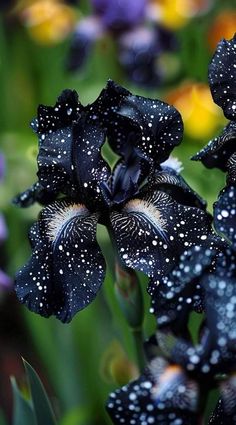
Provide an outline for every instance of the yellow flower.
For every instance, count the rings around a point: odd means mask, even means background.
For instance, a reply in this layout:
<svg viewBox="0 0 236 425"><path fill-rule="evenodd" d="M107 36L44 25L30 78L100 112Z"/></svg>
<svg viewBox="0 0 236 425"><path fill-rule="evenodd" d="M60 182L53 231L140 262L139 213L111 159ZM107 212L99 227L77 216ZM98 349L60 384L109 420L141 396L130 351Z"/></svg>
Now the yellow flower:
<svg viewBox="0 0 236 425"><path fill-rule="evenodd" d="M172 29L177 29L183 26L187 23L189 19L199 14L206 12L209 8L213 0L151 0L151 6L156 10L156 14L160 21L166 26Z"/></svg>
<svg viewBox="0 0 236 425"><path fill-rule="evenodd" d="M227 39L231 39L234 35L236 31L236 11L234 10L226 10L222 12L214 19L214 20L208 31L208 39L209 45L212 50L216 50L215 49L219 41L223 38Z"/></svg>
<svg viewBox="0 0 236 425"><path fill-rule="evenodd" d="M72 8L56 0L38 0L22 9L21 14L24 23L33 39L42 44L53 44L62 41L73 30L75 22L75 13Z"/></svg>
<svg viewBox="0 0 236 425"><path fill-rule="evenodd" d="M185 133L192 138L205 140L212 137L216 134L218 127L223 123L223 116L220 108L213 102L209 88L206 84L186 82L178 89L174 90L167 95L167 102L173 104L180 112L184 121Z"/></svg>

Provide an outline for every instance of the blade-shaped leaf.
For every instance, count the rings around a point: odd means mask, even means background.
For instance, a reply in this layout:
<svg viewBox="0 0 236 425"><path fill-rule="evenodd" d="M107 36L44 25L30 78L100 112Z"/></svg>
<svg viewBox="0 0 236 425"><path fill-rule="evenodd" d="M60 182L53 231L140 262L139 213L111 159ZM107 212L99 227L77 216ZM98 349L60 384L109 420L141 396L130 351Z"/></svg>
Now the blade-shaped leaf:
<svg viewBox="0 0 236 425"><path fill-rule="evenodd" d="M30 364L24 360L23 360L28 379L29 381L32 399L33 404L37 422L37 425L56 425L56 422L54 414L48 398L41 381L37 374Z"/></svg>
<svg viewBox="0 0 236 425"><path fill-rule="evenodd" d="M13 425L37 425L35 416L32 404L31 402L25 399L25 398L20 391L17 385L16 381L14 377L11 377L11 382L13 393L14 406L13 411Z"/></svg>

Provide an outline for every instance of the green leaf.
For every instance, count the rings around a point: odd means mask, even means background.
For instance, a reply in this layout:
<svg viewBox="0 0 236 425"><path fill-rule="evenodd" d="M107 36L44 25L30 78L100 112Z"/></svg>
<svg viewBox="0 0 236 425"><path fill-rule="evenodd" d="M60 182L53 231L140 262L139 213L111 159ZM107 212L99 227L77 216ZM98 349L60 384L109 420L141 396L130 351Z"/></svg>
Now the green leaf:
<svg viewBox="0 0 236 425"><path fill-rule="evenodd" d="M11 377L11 382L13 393L14 406L13 409L13 425L37 425L36 423L36 419L34 414L33 407L31 402L25 399L25 398L20 391L17 385L16 381L14 377ZM1 425L5 423L1 422Z"/></svg>
<svg viewBox="0 0 236 425"><path fill-rule="evenodd" d="M30 387L32 400L37 421L37 425L56 425L55 417L48 398L41 381L37 374L30 364L23 359L24 364L28 379Z"/></svg>

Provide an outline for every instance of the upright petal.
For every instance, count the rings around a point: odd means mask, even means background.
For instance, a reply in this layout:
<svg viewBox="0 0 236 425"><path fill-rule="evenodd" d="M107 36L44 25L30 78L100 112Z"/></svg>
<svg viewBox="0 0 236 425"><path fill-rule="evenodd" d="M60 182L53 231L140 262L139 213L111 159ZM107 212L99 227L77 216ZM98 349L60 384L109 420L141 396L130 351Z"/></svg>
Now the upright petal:
<svg viewBox="0 0 236 425"><path fill-rule="evenodd" d="M161 191L156 191L152 193L146 193L142 197L130 200L121 210L111 212L111 223L118 250L121 258L127 266L141 271L145 273L149 276L156 277L161 276L169 271L180 254L188 247L195 245L201 245L208 237L212 233L211 226L211 217L203 211L197 208L182 205L176 202L173 198Z"/></svg>
<svg viewBox="0 0 236 425"><path fill-rule="evenodd" d="M183 128L182 118L178 111L173 107L164 102L154 99L150 99L130 94L124 98L117 113L122 117L126 117L129 121L129 125L134 128L138 129L139 135L140 136L136 142L137 147L146 157L148 159L155 164L159 164L167 159L170 153L182 140Z"/></svg>
<svg viewBox="0 0 236 425"><path fill-rule="evenodd" d="M80 195L88 207L89 205L97 207L97 202L101 200L100 187L101 183L107 181L110 175L110 169L108 165L101 155L101 148L105 141L106 133L100 125L96 116L93 116L93 112L89 111L78 123L74 125L73 132L73 139L75 144L74 148L75 164L75 172L78 183L80 186Z"/></svg>
<svg viewBox="0 0 236 425"><path fill-rule="evenodd" d="M39 221L31 230L30 239L33 252L29 261L18 273L16 277L16 292L18 297L29 309L46 317L54 315L63 322L69 322L76 313L88 305L95 297L104 278L105 263L99 246L96 240L96 226L98 218L95 214L91 215L84 205L72 203L66 200L61 200L53 203L42 211Z"/></svg>
<svg viewBox="0 0 236 425"><path fill-rule="evenodd" d="M74 174L75 161L74 154L74 150L73 127L76 121L80 118L83 108L78 102L78 94L74 91L68 90L64 90L58 99L54 107L40 105L38 109L38 118L32 122L32 127L39 137L38 172L39 183L46 189L52 192L59 193L59 192L72 194L77 191L76 178Z"/></svg>
<svg viewBox="0 0 236 425"><path fill-rule="evenodd" d="M174 147L180 143L182 139L183 127L181 116L175 108L165 103L155 99L151 99L139 96L135 96L127 90L112 81L108 81L107 87L101 93L98 99L92 106L100 118L100 122L107 128L107 133L108 141L112 149L119 155L124 157L127 144L140 151L140 155L145 157L149 162L153 163L157 166L162 162L166 160Z"/></svg>
<svg viewBox="0 0 236 425"><path fill-rule="evenodd" d="M209 67L209 80L212 96L216 104L217 104L222 108L225 115L228 119L236 120L236 35L230 40L222 40L218 45L215 53Z"/></svg>

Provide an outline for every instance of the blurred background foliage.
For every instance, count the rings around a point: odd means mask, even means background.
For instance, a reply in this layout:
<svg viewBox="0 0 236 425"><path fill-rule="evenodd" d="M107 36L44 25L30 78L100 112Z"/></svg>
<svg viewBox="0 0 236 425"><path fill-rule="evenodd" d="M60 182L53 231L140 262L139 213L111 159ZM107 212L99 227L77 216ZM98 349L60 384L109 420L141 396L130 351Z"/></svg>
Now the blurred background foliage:
<svg viewBox="0 0 236 425"><path fill-rule="evenodd" d="M184 119L185 135L182 145L173 152L184 164L183 175L191 186L208 200L209 210L224 182L224 175L218 170L207 170L200 164L190 162L189 158L219 132L225 123L222 113L212 100L207 83L207 72L208 64L217 43L222 37L230 38L236 30L236 13L234 0L152 0L146 1L145 28L155 27L167 30L166 36L174 39L174 49L160 48L151 52L152 65L158 72L159 84L140 84L133 71L140 57L136 50L143 41L144 32L136 31L144 23L132 24L128 31L128 41L132 51L127 68L119 49L126 36L127 28L114 28L110 24L93 33L93 46L79 46L81 60L77 70L67 67L78 30L87 31L86 18L92 16L102 18L91 5L89 0L78 1L36 0L0 1L0 152L5 158L4 180L0 184L0 208L8 226L8 237L1 241L0 254L0 267L13 279L15 272L28 258L30 251L27 238L28 229L37 216L39 205L21 211L12 205L11 200L15 195L29 186L36 180L37 141L28 124L35 115L38 103L53 104L63 88L75 88L78 92L82 103L87 104L95 99L110 77L135 93L168 101L179 109ZM53 319L44 319L29 312L17 302L12 289L0 287L0 403L1 408L0 425L4 424L4 416L10 424L12 413L12 398L9 376L14 374L20 387L25 388L25 379L20 356L24 356L38 371L50 397L60 425L90 425L110 423L104 409L104 404L109 391L137 376L136 358L132 335L121 312L114 293L114 275L110 267L103 287L98 297L88 308L77 315L69 325L64 325ZM154 320L148 313L149 301L145 292L146 278L140 275L145 301L144 336L148 337L156 329ZM98 232L98 238L110 265L113 260L105 230L101 227ZM192 329L196 328L196 322L192 320ZM163 45L168 44L164 34Z"/></svg>

